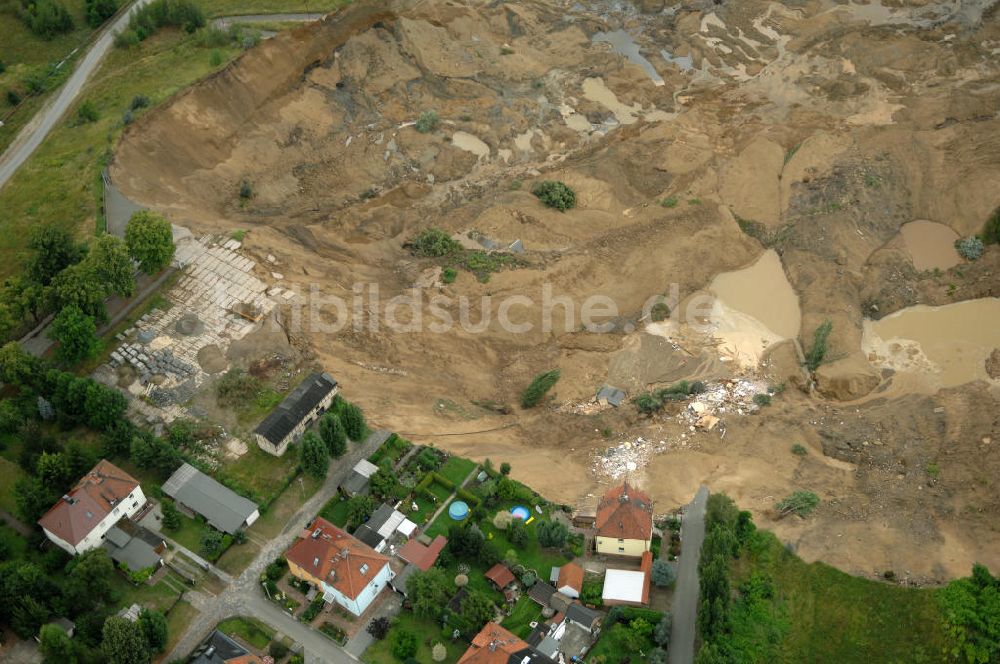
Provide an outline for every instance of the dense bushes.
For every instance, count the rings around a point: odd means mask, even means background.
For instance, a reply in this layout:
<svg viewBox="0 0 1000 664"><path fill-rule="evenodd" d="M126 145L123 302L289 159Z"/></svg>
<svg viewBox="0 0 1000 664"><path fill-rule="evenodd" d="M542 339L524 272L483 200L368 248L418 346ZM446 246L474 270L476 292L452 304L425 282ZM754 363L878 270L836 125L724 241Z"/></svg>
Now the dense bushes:
<svg viewBox="0 0 1000 664"><path fill-rule="evenodd" d="M85 0L85 10L87 21L90 26L95 28L100 26L117 12L118 8L118 4L117 0Z"/></svg>
<svg viewBox="0 0 1000 664"><path fill-rule="evenodd" d="M673 385L653 391L639 394L633 400L640 412L647 414L651 414L661 410L668 401L681 401L690 396L702 393L705 389L704 383L697 381L691 382L681 381Z"/></svg>
<svg viewBox="0 0 1000 664"><path fill-rule="evenodd" d="M191 0L154 0L148 4L142 7L133 14L127 29L116 36L115 42L118 47L125 47L132 46L146 39L162 27L179 27L190 34L207 23L201 7Z"/></svg>
<svg viewBox="0 0 1000 664"><path fill-rule="evenodd" d="M36 0L29 2L22 0L22 8L20 12L21 19L34 34L45 39L51 39L57 35L71 31L74 26L72 17L66 7L54 0Z"/></svg>
<svg viewBox="0 0 1000 664"><path fill-rule="evenodd" d="M955 247L960 256L965 259L970 261L974 261L981 257L984 250L984 245L983 240L975 236L970 236L956 240Z"/></svg>
<svg viewBox="0 0 1000 664"><path fill-rule="evenodd" d="M437 228L430 228L420 233L408 242L407 245L414 255L425 257L442 257L454 255L462 250L461 244L446 232Z"/></svg>
<svg viewBox="0 0 1000 664"><path fill-rule="evenodd" d="M955 644L950 653L956 660L974 664L1000 661L1000 578L994 577L984 565L976 564L973 568L971 577L952 581L938 593L939 604L944 615L948 632Z"/></svg>
<svg viewBox="0 0 1000 664"><path fill-rule="evenodd" d="M563 211L570 209L575 206L576 200L574 191L565 184L558 181L543 181L536 184L532 192L544 205Z"/></svg>

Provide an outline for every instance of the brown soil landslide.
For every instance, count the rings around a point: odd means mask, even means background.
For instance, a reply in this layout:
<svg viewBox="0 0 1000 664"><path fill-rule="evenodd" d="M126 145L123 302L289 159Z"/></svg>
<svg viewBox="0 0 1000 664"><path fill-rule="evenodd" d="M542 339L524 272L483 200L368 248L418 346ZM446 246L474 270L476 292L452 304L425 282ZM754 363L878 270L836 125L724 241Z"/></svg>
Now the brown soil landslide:
<svg viewBox="0 0 1000 664"><path fill-rule="evenodd" d="M200 234L249 230L243 248L257 259L259 277L307 296L312 285L366 318L330 332L337 308L314 314L282 304L282 324L289 341L327 369L379 424L467 455L509 460L517 476L556 501L587 501L608 478L594 469L607 447L641 439L657 448L633 471L665 512L687 502L701 483L731 494L808 559L821 558L851 572L941 581L967 572L975 560L1000 569L1000 379L999 246L972 263L937 245L980 232L1000 202L1000 16L995 0L845 3L834 0L646 0L633 5L602 0L358 2L348 9L270 39L127 127L110 170L122 192ZM415 257L403 243L432 226L502 248L519 239L526 251L483 283L463 269L454 283L442 284L439 260ZM630 400L615 410L589 403L606 382L636 393L682 379L703 379L729 396L712 406L720 426L694 426L692 403L671 403L656 417L640 417ZM902 322L871 324L917 304L942 317L934 343L954 346L932 348ZM530 411L518 408L519 394L536 373L557 366L563 375L546 402ZM561 180L576 191L576 208L564 213L542 206L530 191L539 180ZM775 520L774 503L796 489L814 490L823 501L811 517ZM827 319L833 325L824 362L811 378L800 366L817 327ZM710 310L650 324L648 302L673 294L672 313L706 297ZM616 303L600 331L581 326L581 304L596 294ZM765 408L727 401L738 388L786 385ZM399 311L410 332L380 324L386 301L410 294ZM545 295L575 304L555 307L553 330L543 328ZM437 126L422 133L413 124L427 110L437 113ZM975 320L946 305L980 299ZM443 333L429 328L437 310L457 322ZM379 305L368 285L357 308L355 284L378 284ZM502 313L532 329L520 332L498 322ZM243 181L252 185L252 199L239 197ZM500 312L511 295L527 298Z"/></svg>

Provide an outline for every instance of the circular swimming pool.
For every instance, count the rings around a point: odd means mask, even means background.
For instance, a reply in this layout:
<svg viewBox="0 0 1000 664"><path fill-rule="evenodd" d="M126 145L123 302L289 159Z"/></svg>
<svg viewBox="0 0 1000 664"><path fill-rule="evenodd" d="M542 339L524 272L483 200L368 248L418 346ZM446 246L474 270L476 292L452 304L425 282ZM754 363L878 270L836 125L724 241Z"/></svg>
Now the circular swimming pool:
<svg viewBox="0 0 1000 664"><path fill-rule="evenodd" d="M516 518L526 521L531 515L530 511L527 507L518 505L510 509L510 513Z"/></svg>
<svg viewBox="0 0 1000 664"><path fill-rule="evenodd" d="M469 510L468 504L464 501L456 500L450 504L448 511L450 518L456 521L460 521L465 519L468 516Z"/></svg>

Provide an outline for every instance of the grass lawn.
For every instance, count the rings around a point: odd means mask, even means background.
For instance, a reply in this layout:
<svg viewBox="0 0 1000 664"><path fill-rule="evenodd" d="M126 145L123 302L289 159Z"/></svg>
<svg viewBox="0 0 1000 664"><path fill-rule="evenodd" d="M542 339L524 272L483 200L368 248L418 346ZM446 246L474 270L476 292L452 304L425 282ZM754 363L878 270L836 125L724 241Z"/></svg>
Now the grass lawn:
<svg viewBox="0 0 1000 664"><path fill-rule="evenodd" d="M510 616L502 621L501 625L520 638L525 639L529 636L532 630L530 623L534 621L542 621L542 607L531 599L526 595L522 595L515 604Z"/></svg>
<svg viewBox="0 0 1000 664"><path fill-rule="evenodd" d="M186 601L179 601L167 615L168 631L168 642L164 652L168 653L171 652L178 642L189 624L201 613Z"/></svg>
<svg viewBox="0 0 1000 664"><path fill-rule="evenodd" d="M228 548L216 562L216 566L228 573L232 575L237 576L249 565L260 550L260 546L248 539L244 544L234 544Z"/></svg>
<svg viewBox="0 0 1000 664"><path fill-rule="evenodd" d="M599 639L587 656L587 662L613 662L617 664L641 664L646 662L648 654L656 645L651 638L645 638L639 650L630 650L626 644L629 643L629 629L625 624L616 623L609 629L604 630Z"/></svg>
<svg viewBox="0 0 1000 664"><path fill-rule="evenodd" d="M17 505L13 493L13 489L16 482L27 475L17 463L0 456L0 474L4 479L3 485L0 489L0 508L12 514L17 517Z"/></svg>
<svg viewBox="0 0 1000 664"><path fill-rule="evenodd" d="M850 663L879 662L929 661L946 647L947 641L934 589L914 589L852 576L819 562L808 564L787 551L778 539L768 532L760 532L752 550L734 563L734 589L754 571L771 576L775 589L772 606L787 618L787 635L770 650L761 650L771 660ZM914 642L917 634L919 645Z"/></svg>
<svg viewBox="0 0 1000 664"><path fill-rule="evenodd" d="M83 236L91 236L97 227L98 205L101 196L100 171L108 153L122 130L122 116L130 101L137 94L147 95L155 105L214 70L221 68L239 51L236 47L213 48L197 46L197 36L184 34L177 30L164 30L131 50L113 49L80 97L77 105L89 100L97 109L100 117L96 122L75 125L76 108L71 108L66 118L56 126L39 148L0 192L0 209L5 210L0 225L0 278L20 272L22 256L30 227L47 223L57 224ZM214 49L223 53L222 63L214 66L209 62ZM3 43L21 42L1 27L4 35Z"/></svg>
<svg viewBox="0 0 1000 664"><path fill-rule="evenodd" d="M20 560L26 557L28 546L27 540L5 523L0 522L0 550L7 551L3 561L14 560Z"/></svg>
<svg viewBox="0 0 1000 664"><path fill-rule="evenodd" d="M440 625L433 621L422 620L407 610L397 615L395 622L387 637L380 641L376 641L362 654L362 661L368 664L399 664L400 660L393 656L391 651L394 636L398 631L403 630L413 633L417 638L418 648L413 660L420 662L433 662L431 651L435 642L445 644L447 655L443 662L451 664L458 660L467 648L467 644L461 640L454 642L450 639L442 638Z"/></svg>
<svg viewBox="0 0 1000 664"><path fill-rule="evenodd" d="M208 531L210 527L206 524L202 523L195 519L190 518L182 513L180 515L181 526L175 530L164 529L164 534L184 547L201 556L201 539L203 534Z"/></svg>
<svg viewBox="0 0 1000 664"><path fill-rule="evenodd" d="M248 452L237 460L223 466L219 474L231 478L238 484L251 490L264 502L274 499L283 488L288 477L297 473L299 463L297 446L292 446L282 457L277 458L261 450L256 444L249 443Z"/></svg>
<svg viewBox="0 0 1000 664"><path fill-rule="evenodd" d="M410 520L417 524L423 526L441 503L435 503L423 496L410 497L410 502L415 502L419 508L415 511L410 512L406 515ZM405 514L407 510L402 510ZM407 504L402 507L408 507Z"/></svg>
<svg viewBox="0 0 1000 664"><path fill-rule="evenodd" d="M381 461L388 459L394 465L412 446L413 444L393 433L369 458L372 463L379 465Z"/></svg>
<svg viewBox="0 0 1000 664"><path fill-rule="evenodd" d="M339 496L334 496L323 508L320 512L320 516L336 526L343 528L348 523L348 500L343 499Z"/></svg>
<svg viewBox="0 0 1000 664"><path fill-rule="evenodd" d="M245 617L235 617L222 622L216 627L221 631L229 636L238 638L258 649L265 650L274 636L274 632L270 627L253 618Z"/></svg>
<svg viewBox="0 0 1000 664"><path fill-rule="evenodd" d="M318 489L322 482L313 476L302 473L272 502L268 508L248 530L249 533L259 534L268 539L272 539L280 534L293 516L305 501L309 499Z"/></svg>
<svg viewBox="0 0 1000 664"><path fill-rule="evenodd" d="M121 598L119 602L120 606L127 607L134 603L154 608L164 613L174 602L179 595L175 590L162 581L154 585L142 584L135 586L119 573L115 573L112 578L111 583L113 590L118 593Z"/></svg>
<svg viewBox="0 0 1000 664"><path fill-rule="evenodd" d="M474 462L463 457L451 456L441 467L438 472L446 478L454 483L456 487L460 486L466 478L476 466Z"/></svg>

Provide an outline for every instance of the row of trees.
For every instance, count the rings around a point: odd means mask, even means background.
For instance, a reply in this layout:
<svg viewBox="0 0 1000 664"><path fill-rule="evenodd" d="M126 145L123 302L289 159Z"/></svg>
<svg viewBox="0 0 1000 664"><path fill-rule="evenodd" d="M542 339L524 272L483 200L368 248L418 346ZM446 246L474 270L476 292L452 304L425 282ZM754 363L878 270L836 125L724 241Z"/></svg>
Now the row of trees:
<svg viewBox="0 0 1000 664"><path fill-rule="evenodd" d="M174 252L171 225L162 217L146 210L133 214L126 229L125 240L106 234L98 237L88 246L76 242L67 230L56 226L45 226L34 231L27 245L32 252L27 259L23 275L7 280L3 285L0 303L0 335L8 338L29 320L36 323L48 312L57 312L49 333L60 345L56 354L62 362L72 363L92 356L99 347L96 335L97 325L107 321L105 301L111 294L129 298L135 291L135 265L150 275L168 266Z"/></svg>
<svg viewBox="0 0 1000 664"><path fill-rule="evenodd" d="M320 418L318 425L318 434L312 431L305 432L300 444L300 462L304 472L321 479L326 477L331 457L339 458L346 454L348 438L359 443L367 434L367 426L363 413L359 407L337 396L330 410Z"/></svg>

